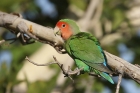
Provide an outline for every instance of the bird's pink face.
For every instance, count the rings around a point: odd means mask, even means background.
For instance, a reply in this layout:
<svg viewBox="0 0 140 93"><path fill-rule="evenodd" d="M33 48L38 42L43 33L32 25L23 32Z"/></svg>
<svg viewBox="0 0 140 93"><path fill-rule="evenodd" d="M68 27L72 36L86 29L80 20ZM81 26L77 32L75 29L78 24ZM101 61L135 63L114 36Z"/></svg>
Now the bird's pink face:
<svg viewBox="0 0 140 93"><path fill-rule="evenodd" d="M59 31L60 34L63 39L66 40L72 35L72 32L70 27L69 24L65 22L59 21L56 25L55 29L58 28L59 30L57 32Z"/></svg>

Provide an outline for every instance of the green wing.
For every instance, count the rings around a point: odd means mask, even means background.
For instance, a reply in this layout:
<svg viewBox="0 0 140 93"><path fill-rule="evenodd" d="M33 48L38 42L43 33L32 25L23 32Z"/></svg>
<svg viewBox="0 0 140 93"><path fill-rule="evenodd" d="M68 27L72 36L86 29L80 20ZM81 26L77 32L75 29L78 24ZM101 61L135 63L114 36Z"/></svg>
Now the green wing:
<svg viewBox="0 0 140 93"><path fill-rule="evenodd" d="M66 49L68 52L72 57L72 58L81 60L82 61L86 64L94 68L95 69L105 72L111 73L109 69L105 66L103 64L105 61L104 57L102 53L101 49L99 49L99 44L97 40L98 39L95 39L92 35L87 33L82 32L78 34L71 37L66 43Z"/></svg>

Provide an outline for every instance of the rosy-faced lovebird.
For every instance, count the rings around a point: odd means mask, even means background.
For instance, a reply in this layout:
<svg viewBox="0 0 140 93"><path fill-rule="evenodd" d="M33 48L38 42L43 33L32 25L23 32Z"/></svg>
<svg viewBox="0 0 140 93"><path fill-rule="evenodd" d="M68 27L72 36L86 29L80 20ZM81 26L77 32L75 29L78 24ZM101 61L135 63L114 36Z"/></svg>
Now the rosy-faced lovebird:
<svg viewBox="0 0 140 93"><path fill-rule="evenodd" d="M83 71L86 72L93 72L99 75L107 80L113 84L114 84L113 80L112 79L109 75L108 73L111 73L110 69L107 66L107 60L105 55L97 39L91 34L86 32L82 32L80 31L78 26L75 21L68 19L61 19L63 20L59 20L59 23L58 21L54 30L57 30L56 33L61 36L64 41L64 47L67 53L72 57L76 64L78 68L83 68Z"/></svg>

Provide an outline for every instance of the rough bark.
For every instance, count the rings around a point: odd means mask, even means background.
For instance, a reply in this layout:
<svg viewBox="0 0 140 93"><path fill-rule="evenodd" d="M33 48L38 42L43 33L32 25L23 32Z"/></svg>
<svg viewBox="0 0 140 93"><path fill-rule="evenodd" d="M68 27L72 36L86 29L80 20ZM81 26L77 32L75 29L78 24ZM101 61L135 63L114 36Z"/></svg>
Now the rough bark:
<svg viewBox="0 0 140 93"><path fill-rule="evenodd" d="M0 26L11 30L14 33L23 32L21 33L31 34L36 37L40 39L39 40L43 39L45 41L53 42L50 44L58 45L62 45L63 43L62 39L59 37L57 35L56 37L52 28L45 27L34 23L21 18L16 15L4 13L5 12L0 12ZM112 70L113 70L114 74L122 74L128 76L132 79L139 83L140 85L140 69L139 67L128 62L112 54L105 51L104 51L106 55L108 62L108 64ZM31 30L30 27L31 26L32 26L32 31L29 31L28 29L30 29ZM27 32L25 31L27 30Z"/></svg>

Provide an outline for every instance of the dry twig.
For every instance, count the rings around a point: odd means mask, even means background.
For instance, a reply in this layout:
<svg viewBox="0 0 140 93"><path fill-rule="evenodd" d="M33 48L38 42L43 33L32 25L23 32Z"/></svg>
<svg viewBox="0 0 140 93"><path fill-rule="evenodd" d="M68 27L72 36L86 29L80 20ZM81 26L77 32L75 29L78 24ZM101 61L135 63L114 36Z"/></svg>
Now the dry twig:
<svg viewBox="0 0 140 93"><path fill-rule="evenodd" d="M116 92L114 93L119 93L121 80L122 80L122 74L119 74L118 83L117 82Z"/></svg>
<svg viewBox="0 0 140 93"><path fill-rule="evenodd" d="M62 52L60 51L62 48L63 41L61 37L57 35L53 34L55 33L52 28L48 27L44 27L40 25L34 23L21 18L22 17L17 16L19 15L8 14L0 11L0 26L3 27L4 27L10 30L12 33L17 35L18 33L22 34L26 34L30 37L40 42L48 44L52 46L58 51L59 51L60 54Z"/></svg>
<svg viewBox="0 0 140 93"><path fill-rule="evenodd" d="M39 64L32 61L26 56L26 58L25 59L31 63L37 66L47 66L53 64L57 64L57 62L52 62L44 64Z"/></svg>
<svg viewBox="0 0 140 93"><path fill-rule="evenodd" d="M72 71L70 66L68 66L68 70L65 70L64 66L63 68L63 64L59 63L57 59L55 59L57 58L53 56L53 57L55 61L56 62L52 62L43 64L38 64L32 61L26 56L26 58L25 59L31 63L37 66L47 66L52 64L56 64L60 67L63 72L63 73L65 76L63 77L69 77L74 83L74 81L71 76L72 75L76 75L74 74L79 75L80 71L84 69L80 68L82 69L76 69L73 71Z"/></svg>

